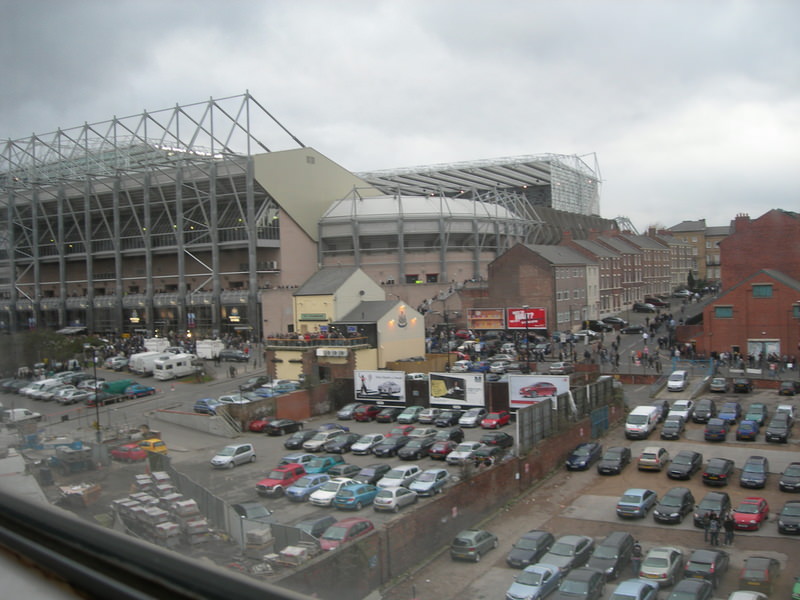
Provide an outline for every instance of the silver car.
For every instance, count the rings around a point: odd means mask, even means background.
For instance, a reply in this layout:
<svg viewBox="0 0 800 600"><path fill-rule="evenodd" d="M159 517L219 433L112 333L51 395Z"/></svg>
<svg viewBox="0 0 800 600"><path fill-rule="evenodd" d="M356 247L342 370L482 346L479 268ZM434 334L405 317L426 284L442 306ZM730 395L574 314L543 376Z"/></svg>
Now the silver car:
<svg viewBox="0 0 800 600"><path fill-rule="evenodd" d="M373 509L376 511L391 511L396 513L403 507L416 503L418 499L417 493L404 487L395 487L393 488L385 488L379 491L373 501Z"/></svg>
<svg viewBox="0 0 800 600"><path fill-rule="evenodd" d="M216 468L233 468L238 465L256 461L256 454L253 445L249 443L244 444L228 445L218 452L210 461L211 465Z"/></svg>

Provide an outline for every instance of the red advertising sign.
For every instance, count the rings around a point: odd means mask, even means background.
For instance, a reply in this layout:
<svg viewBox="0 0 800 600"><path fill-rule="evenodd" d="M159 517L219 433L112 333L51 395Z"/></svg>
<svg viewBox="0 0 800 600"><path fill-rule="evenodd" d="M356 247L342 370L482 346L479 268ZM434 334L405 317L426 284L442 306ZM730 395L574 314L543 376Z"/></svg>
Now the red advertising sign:
<svg viewBox="0 0 800 600"><path fill-rule="evenodd" d="M547 329L546 316L546 310L543 308L506 308L507 318L507 328L515 330L534 329Z"/></svg>

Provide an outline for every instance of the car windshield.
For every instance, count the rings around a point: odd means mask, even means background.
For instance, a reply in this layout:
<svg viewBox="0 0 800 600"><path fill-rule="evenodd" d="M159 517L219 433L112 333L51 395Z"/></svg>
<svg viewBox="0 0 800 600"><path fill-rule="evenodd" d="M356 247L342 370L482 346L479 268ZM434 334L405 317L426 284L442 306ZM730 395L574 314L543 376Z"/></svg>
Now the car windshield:
<svg viewBox="0 0 800 600"><path fill-rule="evenodd" d="M434 481L436 478L436 473L424 472L418 477L417 481L421 482L425 482Z"/></svg>
<svg viewBox="0 0 800 600"><path fill-rule="evenodd" d="M786 504L780 514L786 516L800 516L800 504Z"/></svg>
<svg viewBox="0 0 800 600"><path fill-rule="evenodd" d="M616 460L620 459L624 451L620 449L610 449L604 454L603 459L606 460Z"/></svg>
<svg viewBox="0 0 800 600"><path fill-rule="evenodd" d="M736 512L740 513L749 514L756 514L760 511L758 505L750 503L744 503L737 506Z"/></svg>
<svg viewBox="0 0 800 600"><path fill-rule="evenodd" d="M320 433L316 433L313 437L312 440L321 441L325 440L329 437L328 436L327 432L318 432Z"/></svg>
<svg viewBox="0 0 800 600"><path fill-rule="evenodd" d="M311 478L306 477L302 477L295 482L294 486L300 488L308 487L312 485L313 481Z"/></svg>
<svg viewBox="0 0 800 600"><path fill-rule="evenodd" d="M757 581L762 581L766 580L765 572L760 569L744 569L740 578L740 580Z"/></svg>
<svg viewBox="0 0 800 600"><path fill-rule="evenodd" d="M588 590L588 584L584 581L577 581L565 579L559 588L559 593L584 596Z"/></svg>
<svg viewBox="0 0 800 600"><path fill-rule="evenodd" d="M555 555L562 556L571 556L575 553L575 549L573 545L562 542L557 542L551 547L550 553Z"/></svg>
<svg viewBox="0 0 800 600"><path fill-rule="evenodd" d="M712 564L703 562L691 561L687 566L687 570L691 570L697 572L706 573L710 573L712 570Z"/></svg>
<svg viewBox="0 0 800 600"><path fill-rule="evenodd" d="M392 498L393 496L393 491L391 490L382 490L377 493L376 497L379 498Z"/></svg>
<svg viewBox="0 0 800 600"><path fill-rule="evenodd" d="M573 454L580 457L589 455L590 451L591 450L587 447L579 447L574 450Z"/></svg>
<svg viewBox="0 0 800 600"><path fill-rule="evenodd" d="M410 441L410 442L406 444L406 448L411 448L411 449L420 447L425 441L424 439L420 438L416 439L414 439Z"/></svg>
<svg viewBox="0 0 800 600"><path fill-rule="evenodd" d="M329 527L323 535L322 539L333 541L339 541L345 538L348 531L346 527L337 526L333 526Z"/></svg>
<svg viewBox="0 0 800 600"><path fill-rule="evenodd" d="M607 559L613 559L617 558L618 553L616 548L611 546L607 546L599 545L595 550L592 556L596 558Z"/></svg>
<svg viewBox="0 0 800 600"><path fill-rule="evenodd" d="M231 446L227 446L218 452L218 456L231 456L235 454L235 447Z"/></svg>
<svg viewBox="0 0 800 600"><path fill-rule="evenodd" d="M669 566L668 560L664 557L657 556L655 557L651 556L646 558L643 563L643 567L661 568L665 568Z"/></svg>
<svg viewBox="0 0 800 600"><path fill-rule="evenodd" d="M404 472L399 470L393 469L386 473L385 478L390 479L402 479L404 476Z"/></svg>
<svg viewBox="0 0 800 600"><path fill-rule="evenodd" d="M368 435L363 435L358 439L358 443L371 443L375 438L376 437L372 434L366 434Z"/></svg>
<svg viewBox="0 0 800 600"><path fill-rule="evenodd" d="M321 458L316 458L310 461L309 460L308 467L311 468L318 468L323 467L329 462L325 459Z"/></svg>
<svg viewBox="0 0 800 600"><path fill-rule="evenodd" d="M542 583L544 578L542 573L538 572L524 571L514 580L519 584L533 586L538 586Z"/></svg>
<svg viewBox="0 0 800 600"><path fill-rule="evenodd" d="M756 473L763 474L765 471L763 464L746 464L743 471L749 473Z"/></svg>
<svg viewBox="0 0 800 600"><path fill-rule="evenodd" d="M638 495L628 494L624 494L620 500L622 503L637 504L642 501L642 497Z"/></svg>
<svg viewBox="0 0 800 600"><path fill-rule="evenodd" d="M661 501L661 505L665 507L677 507L681 506L682 502L680 498L676 496L665 496Z"/></svg>
<svg viewBox="0 0 800 600"><path fill-rule="evenodd" d="M458 452L469 452L473 450L473 447L472 443L463 443L465 444L460 444L454 449Z"/></svg>

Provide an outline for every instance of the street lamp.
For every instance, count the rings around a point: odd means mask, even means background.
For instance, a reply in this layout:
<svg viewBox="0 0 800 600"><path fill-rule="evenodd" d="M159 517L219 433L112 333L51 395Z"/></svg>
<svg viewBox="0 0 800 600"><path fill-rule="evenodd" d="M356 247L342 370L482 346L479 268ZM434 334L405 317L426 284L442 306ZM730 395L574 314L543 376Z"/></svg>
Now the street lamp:
<svg viewBox="0 0 800 600"><path fill-rule="evenodd" d="M100 415L99 408L100 402L98 390L97 373L97 363L96 350L94 346L90 344L85 344L84 349L90 349L92 354L93 375L94 381L94 401L96 416L95 426L96 430L96 439L98 444L100 444L102 440L102 435L100 425Z"/></svg>
<svg viewBox="0 0 800 600"><path fill-rule="evenodd" d="M523 305L522 307L524 312L525 326L525 349L526 365L529 369L530 356L529 347L529 320L528 313L529 305Z"/></svg>

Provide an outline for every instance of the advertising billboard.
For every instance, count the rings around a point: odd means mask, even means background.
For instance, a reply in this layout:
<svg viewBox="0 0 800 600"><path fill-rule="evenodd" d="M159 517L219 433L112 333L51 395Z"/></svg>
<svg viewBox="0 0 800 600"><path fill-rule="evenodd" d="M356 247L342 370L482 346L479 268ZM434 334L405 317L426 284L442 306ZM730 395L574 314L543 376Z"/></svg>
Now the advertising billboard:
<svg viewBox="0 0 800 600"><path fill-rule="evenodd" d="M466 373L462 374L444 373L430 373L429 382L430 405L434 407L443 407L461 409L471 407L481 407L485 406L484 385L484 373Z"/></svg>
<svg viewBox="0 0 800 600"><path fill-rule="evenodd" d="M511 330L540 329L547 329L546 309L542 308L526 308L520 307L518 308L510 308L506 309L507 323L507 328Z"/></svg>
<svg viewBox="0 0 800 600"><path fill-rule="evenodd" d="M356 400L370 401L379 404L386 402L397 403L405 403L405 371L360 371L356 370L354 374L354 396Z"/></svg>
<svg viewBox="0 0 800 600"><path fill-rule="evenodd" d="M469 329L476 330L501 330L505 329L505 309L501 308L481 308L479 309L467 309L467 325Z"/></svg>
<svg viewBox="0 0 800 600"><path fill-rule="evenodd" d="M509 407L518 408L530 405L544 400L551 399L555 405L555 398L560 394L568 392L570 379L569 375L532 375L508 375L509 397Z"/></svg>

